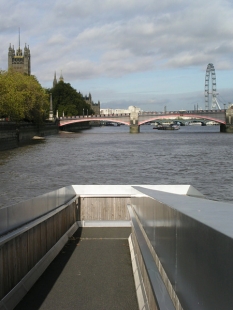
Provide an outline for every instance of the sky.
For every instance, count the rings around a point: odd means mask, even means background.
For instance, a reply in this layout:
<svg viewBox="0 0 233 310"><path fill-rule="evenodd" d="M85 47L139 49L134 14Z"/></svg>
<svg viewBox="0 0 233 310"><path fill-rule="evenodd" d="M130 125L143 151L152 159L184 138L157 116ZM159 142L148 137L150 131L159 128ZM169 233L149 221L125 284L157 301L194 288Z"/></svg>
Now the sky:
<svg viewBox="0 0 233 310"><path fill-rule="evenodd" d="M233 0L227 0L87 0L83 1L79 0L54 1L48 0L0 0L0 69L8 70L8 50L10 42L17 49L19 45L19 27L21 48L28 44L31 52L31 73L36 76L42 86L51 89L55 71L58 79L62 73L64 81L70 84L84 95L91 93L94 103L100 102L102 108L118 108L127 109L131 104L145 111L163 111L165 107L169 111L182 109L191 110L195 107L205 108L205 80L207 65L212 62L215 69L218 102L222 108L233 100ZM210 75L210 93L212 85Z"/></svg>

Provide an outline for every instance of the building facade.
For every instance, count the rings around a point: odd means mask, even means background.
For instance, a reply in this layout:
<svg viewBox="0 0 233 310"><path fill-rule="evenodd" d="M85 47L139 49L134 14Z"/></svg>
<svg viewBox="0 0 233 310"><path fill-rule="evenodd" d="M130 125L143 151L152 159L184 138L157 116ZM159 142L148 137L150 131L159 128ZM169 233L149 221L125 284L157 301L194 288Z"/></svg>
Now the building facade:
<svg viewBox="0 0 233 310"><path fill-rule="evenodd" d="M100 101L97 102L99 103L95 103L92 101L92 97L90 93L89 94L89 95L84 97L85 100L87 104L89 104L91 109L93 110L95 115L99 115L100 113Z"/></svg>
<svg viewBox="0 0 233 310"><path fill-rule="evenodd" d="M11 44L10 44L8 52L8 70L12 68L13 70L21 73L24 74L30 75L31 73L31 58L29 46L25 46L27 45L25 44L24 50L21 49L19 44L19 48L15 51L14 46L12 48Z"/></svg>
<svg viewBox="0 0 233 310"><path fill-rule="evenodd" d="M129 114L133 111L137 112L135 113L140 113L143 111L139 108L137 108L133 106L129 106L128 109L111 109L105 108L107 109L101 109L100 112L101 116L103 113L104 115L117 114Z"/></svg>

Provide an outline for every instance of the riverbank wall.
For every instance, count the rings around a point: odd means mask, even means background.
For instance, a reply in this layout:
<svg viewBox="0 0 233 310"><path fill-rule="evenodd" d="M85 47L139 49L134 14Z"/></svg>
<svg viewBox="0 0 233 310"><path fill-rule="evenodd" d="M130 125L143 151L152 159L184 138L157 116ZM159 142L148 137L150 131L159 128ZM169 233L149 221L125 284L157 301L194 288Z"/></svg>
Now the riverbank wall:
<svg viewBox="0 0 233 310"><path fill-rule="evenodd" d="M11 122L2 121L0 124L0 150L6 150L18 147L21 145L29 143L35 136L44 137L50 135L58 134L59 130L59 122L57 121L44 123L44 124L40 126L28 123L22 123L18 124Z"/></svg>
<svg viewBox="0 0 233 310"><path fill-rule="evenodd" d="M18 139L17 135L16 128L15 124L10 122L0 122L0 150L5 150L14 148L18 146Z"/></svg>

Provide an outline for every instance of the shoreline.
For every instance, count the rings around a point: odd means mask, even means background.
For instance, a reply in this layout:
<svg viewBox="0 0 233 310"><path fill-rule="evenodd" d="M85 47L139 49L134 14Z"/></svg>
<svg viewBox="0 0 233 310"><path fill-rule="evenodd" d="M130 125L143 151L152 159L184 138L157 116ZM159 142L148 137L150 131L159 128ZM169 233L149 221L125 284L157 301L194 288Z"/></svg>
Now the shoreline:
<svg viewBox="0 0 233 310"><path fill-rule="evenodd" d="M34 142L38 141L45 141L47 136L55 135L60 134L70 134L80 132L91 128L90 124L81 126L73 125L69 127L65 126L64 130L60 130L59 125L59 121L57 120L51 123L46 123L39 127L39 126L27 123L23 123L19 125L15 123L11 122L0 122L0 152L17 148L22 146L29 145ZM72 131L66 130L71 129Z"/></svg>

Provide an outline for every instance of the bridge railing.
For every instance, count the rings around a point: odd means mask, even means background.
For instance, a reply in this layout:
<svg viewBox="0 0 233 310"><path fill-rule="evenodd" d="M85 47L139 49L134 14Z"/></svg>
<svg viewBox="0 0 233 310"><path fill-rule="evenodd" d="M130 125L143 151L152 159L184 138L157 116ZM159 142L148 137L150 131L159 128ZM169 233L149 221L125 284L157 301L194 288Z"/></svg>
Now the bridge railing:
<svg viewBox="0 0 233 310"><path fill-rule="evenodd" d="M160 112L162 111L154 112L144 111L139 113L139 115L161 115L178 114L176 115L185 114L195 114L212 113L224 112L227 110L222 109L220 110L191 110L173 111L166 111Z"/></svg>
<svg viewBox="0 0 233 310"><path fill-rule="evenodd" d="M92 115L83 115L73 116L69 116L59 117L60 120L69 119L77 119L94 118L107 118L111 117L114 118L118 118L122 116L123 117L127 116L127 117L131 114L127 113L123 113L121 114L108 114Z"/></svg>
<svg viewBox="0 0 233 310"><path fill-rule="evenodd" d="M215 114L220 112L223 113L227 110L223 109L220 109L222 110L194 110L166 111L160 112L162 111L145 111L139 112L139 116L164 115L174 115L193 114L207 114L205 113L211 114ZM112 117L110 118L129 117L130 115L130 113L123 113L119 114L109 114L89 115L85 115L69 116L59 117L60 120L69 119L74 119L103 118L107 118Z"/></svg>

